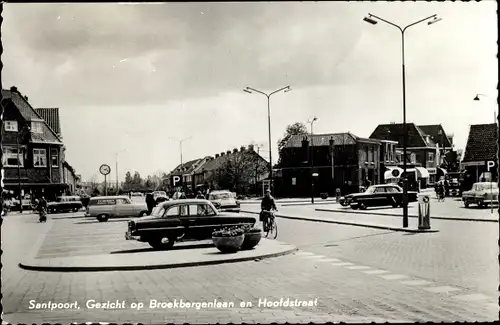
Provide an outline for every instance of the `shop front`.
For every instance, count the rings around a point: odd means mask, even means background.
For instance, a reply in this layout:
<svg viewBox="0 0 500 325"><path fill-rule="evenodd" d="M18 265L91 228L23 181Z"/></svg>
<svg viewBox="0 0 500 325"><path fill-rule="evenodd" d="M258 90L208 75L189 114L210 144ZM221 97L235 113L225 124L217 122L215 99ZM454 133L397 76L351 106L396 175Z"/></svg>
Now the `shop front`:
<svg viewBox="0 0 500 325"><path fill-rule="evenodd" d="M475 161L463 162L461 165L464 170L465 168L466 174L472 183L487 181L491 181L496 182L498 181L498 160L487 160L485 161L479 161L473 162Z"/></svg>

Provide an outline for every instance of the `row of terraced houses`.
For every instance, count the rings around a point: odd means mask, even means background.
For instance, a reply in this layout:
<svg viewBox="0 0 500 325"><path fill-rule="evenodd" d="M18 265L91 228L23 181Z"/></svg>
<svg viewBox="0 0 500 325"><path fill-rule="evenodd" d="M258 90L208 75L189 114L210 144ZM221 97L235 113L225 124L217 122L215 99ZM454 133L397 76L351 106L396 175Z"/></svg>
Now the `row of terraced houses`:
<svg viewBox="0 0 500 325"><path fill-rule="evenodd" d="M77 192L81 178L66 159L66 150L61 132L61 126L58 108L33 108L30 104L27 96L23 96L16 87L12 87L8 90L1 90L2 117L1 139L2 153L2 192L4 198L13 198L18 199L20 193L24 203L42 195L51 200L60 195L71 195Z"/></svg>
<svg viewBox="0 0 500 325"><path fill-rule="evenodd" d="M368 138L363 138L350 133L336 133L292 136L280 154L280 164L274 166L273 174L274 192L277 197L303 197L311 195L312 190L316 196L326 192L333 196L339 189L342 194L358 192L360 187L369 184L378 184L391 182L398 183L403 175L403 159L406 159L407 167L406 176L409 180L410 189L416 190L432 186L449 172L461 172L468 181L468 186L475 182L493 179L498 180L498 161L496 152L498 135L497 124L471 125L465 152L455 149L453 134L447 134L442 125L417 125L413 123L407 123L407 156L403 158L403 125L394 123L378 125ZM230 155L246 151L255 153L252 148L243 148L188 162L175 168L170 175L182 175L184 182L193 191L202 186L214 187L214 171L221 167L220 161ZM261 173L255 183L268 179L269 174ZM311 157L313 161L311 168Z"/></svg>

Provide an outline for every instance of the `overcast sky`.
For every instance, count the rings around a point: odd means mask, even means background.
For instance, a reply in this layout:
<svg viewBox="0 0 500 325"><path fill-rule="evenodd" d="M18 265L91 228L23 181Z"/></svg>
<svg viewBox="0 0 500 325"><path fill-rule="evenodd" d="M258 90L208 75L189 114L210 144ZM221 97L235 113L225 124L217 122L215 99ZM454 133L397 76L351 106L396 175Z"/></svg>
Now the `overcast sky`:
<svg viewBox="0 0 500 325"><path fill-rule="evenodd" d="M210 3L106 4L4 4L2 38L4 50L2 79L4 87L17 86L34 107L60 107L62 133L67 149L67 159L86 180L97 172L100 165L107 162L111 167L114 180L115 152L129 149L118 156L120 180L127 170L138 170L143 176L160 171L169 171L180 163L179 145L168 137L180 139L192 136L184 145L182 158L186 161L253 143L263 144L268 151L267 106L265 96L242 92L247 85L267 93L291 84L293 91L272 96L271 105L273 160L277 159L276 142L283 134L286 125L318 116L314 133L350 132L367 138L379 123L402 122L401 40L399 30L386 24L369 25L361 19L369 12L400 25L406 25L436 13L444 20L430 26L424 23L410 28L406 33L407 99L407 121L419 124L442 124L448 133L454 133L456 146L464 149L470 124L492 123L497 94L497 28L496 5L495 1L440 3L417 2L392 3L374 2ZM477 92L489 95L491 99L478 102L472 100Z"/></svg>

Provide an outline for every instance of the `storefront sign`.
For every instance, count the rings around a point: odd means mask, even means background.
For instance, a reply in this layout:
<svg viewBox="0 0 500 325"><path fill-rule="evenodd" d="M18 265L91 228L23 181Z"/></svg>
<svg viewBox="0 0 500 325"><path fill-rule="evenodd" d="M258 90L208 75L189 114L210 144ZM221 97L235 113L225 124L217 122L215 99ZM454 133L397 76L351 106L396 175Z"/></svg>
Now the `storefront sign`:
<svg viewBox="0 0 500 325"><path fill-rule="evenodd" d="M487 170L490 171L491 168L495 166L495 161L488 161L486 162L487 166Z"/></svg>

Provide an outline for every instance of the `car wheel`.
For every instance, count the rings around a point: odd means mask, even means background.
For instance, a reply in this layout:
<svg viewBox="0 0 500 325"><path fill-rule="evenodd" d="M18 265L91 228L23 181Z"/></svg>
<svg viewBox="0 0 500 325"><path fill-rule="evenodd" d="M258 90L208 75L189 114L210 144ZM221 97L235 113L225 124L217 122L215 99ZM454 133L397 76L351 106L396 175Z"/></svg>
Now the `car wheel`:
<svg viewBox="0 0 500 325"><path fill-rule="evenodd" d="M360 203L359 206L360 209L362 210L366 210L367 208L365 204L364 203Z"/></svg>
<svg viewBox="0 0 500 325"><path fill-rule="evenodd" d="M148 212L146 211L141 211L139 215L139 217L147 216L148 214Z"/></svg>
<svg viewBox="0 0 500 325"><path fill-rule="evenodd" d="M107 221L109 218L109 216L104 214L100 215L97 218L99 222L107 222Z"/></svg>
<svg viewBox="0 0 500 325"><path fill-rule="evenodd" d="M149 245L154 249L165 250L171 249L174 245L175 241L175 238L171 237L167 238L161 237L157 237L159 238L155 238L148 240ZM162 241L165 239L169 240L166 242Z"/></svg>
<svg viewBox="0 0 500 325"><path fill-rule="evenodd" d="M351 208L354 210L357 210L358 208L358 206L352 206L351 204Z"/></svg>
<svg viewBox="0 0 500 325"><path fill-rule="evenodd" d="M464 205L467 209L469 207L469 203L466 199L466 201L464 201Z"/></svg>
<svg viewBox="0 0 500 325"><path fill-rule="evenodd" d="M479 208L483 208L485 206L484 202L479 202L478 205Z"/></svg>
<svg viewBox="0 0 500 325"><path fill-rule="evenodd" d="M74 207L73 212L78 212L79 210L79 208L75 208Z"/></svg>

